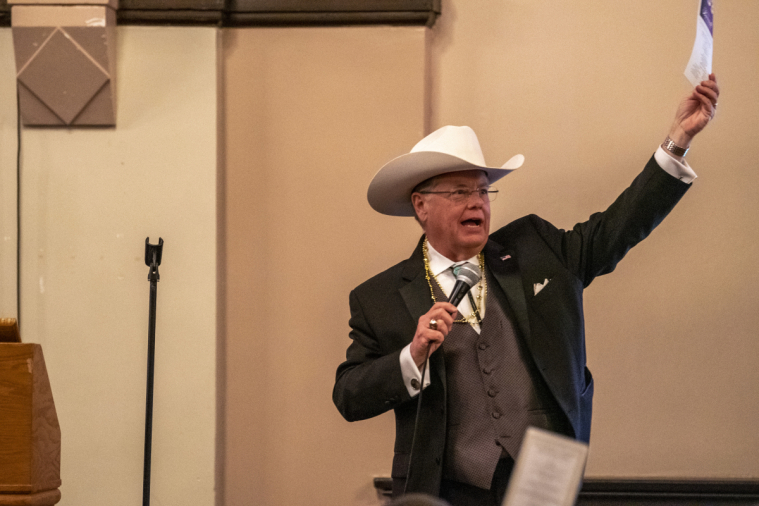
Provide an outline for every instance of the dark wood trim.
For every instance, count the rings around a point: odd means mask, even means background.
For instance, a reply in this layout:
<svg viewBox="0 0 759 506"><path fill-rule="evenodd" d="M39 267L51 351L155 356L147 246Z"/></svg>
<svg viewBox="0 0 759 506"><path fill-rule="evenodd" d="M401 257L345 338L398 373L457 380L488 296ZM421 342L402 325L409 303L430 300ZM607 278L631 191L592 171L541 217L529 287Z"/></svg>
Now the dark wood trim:
<svg viewBox="0 0 759 506"><path fill-rule="evenodd" d="M223 25L233 27L278 26L325 26L348 25L387 24L396 25L423 25L432 26L438 14L422 11L401 11L357 12L229 12Z"/></svg>
<svg viewBox="0 0 759 506"><path fill-rule="evenodd" d="M375 477L373 480L374 487L380 497L384 497L388 498L392 497L392 478L388 477Z"/></svg>
<svg viewBox="0 0 759 506"><path fill-rule="evenodd" d="M156 25L175 26L198 25L223 25L224 15L223 11L207 10L190 10L186 9L166 10L153 9L135 10L123 10L119 9L117 12L117 25Z"/></svg>
<svg viewBox="0 0 759 506"><path fill-rule="evenodd" d="M612 500L613 504L622 504L694 501L708 500L717 503L724 501L736 504L757 504L759 500L759 480L703 480L663 479L611 479L589 478L584 480L577 504L589 504ZM390 498L392 491L392 479L385 477L374 478L374 486L380 496Z"/></svg>
<svg viewBox="0 0 759 506"><path fill-rule="evenodd" d="M119 0L119 8L117 12L117 24L122 25L220 25L224 18L225 5L229 3L222 0Z"/></svg>
<svg viewBox="0 0 759 506"><path fill-rule="evenodd" d="M706 498L759 500L759 480L716 480L694 479L689 480L679 479L611 479L589 478L584 480L580 497L591 497L609 499L639 497L650 499L676 498L681 499Z"/></svg>
<svg viewBox="0 0 759 506"><path fill-rule="evenodd" d="M120 0L117 21L118 25L166 25L170 26L193 25L212 25L227 27L311 26L365 25L378 24L432 26L441 12L440 0L227 0ZM0 0L0 26L10 26L10 7L5 0Z"/></svg>
<svg viewBox="0 0 759 506"><path fill-rule="evenodd" d="M440 1L424 0L227 0L230 10L240 11L279 12L337 11L383 11L428 10L439 9Z"/></svg>
<svg viewBox="0 0 759 506"><path fill-rule="evenodd" d="M216 25L222 27L291 26L319 26L379 24L432 26L441 12L441 0L120 0L116 18L119 25ZM10 8L6 0L0 0L0 26L10 26Z"/></svg>
<svg viewBox="0 0 759 506"><path fill-rule="evenodd" d="M7 0L0 0L0 27L6 27L10 26L10 7L7 3Z"/></svg>

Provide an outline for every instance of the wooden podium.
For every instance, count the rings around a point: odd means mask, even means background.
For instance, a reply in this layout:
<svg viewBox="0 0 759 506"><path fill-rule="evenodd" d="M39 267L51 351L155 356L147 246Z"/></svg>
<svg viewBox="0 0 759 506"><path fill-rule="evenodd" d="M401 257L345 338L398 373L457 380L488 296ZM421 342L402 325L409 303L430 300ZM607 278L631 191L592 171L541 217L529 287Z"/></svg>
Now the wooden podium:
<svg viewBox="0 0 759 506"><path fill-rule="evenodd" d="M41 347L37 344L25 344L20 342L15 320L0 319L0 506L52 506L60 501L60 465L61 443L60 429Z"/></svg>

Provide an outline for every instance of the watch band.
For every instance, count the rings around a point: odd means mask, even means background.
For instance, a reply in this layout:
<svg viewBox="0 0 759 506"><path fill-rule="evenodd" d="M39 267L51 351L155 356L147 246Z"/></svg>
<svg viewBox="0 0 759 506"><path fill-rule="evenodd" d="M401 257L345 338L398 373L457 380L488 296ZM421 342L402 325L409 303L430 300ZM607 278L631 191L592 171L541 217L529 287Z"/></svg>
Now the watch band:
<svg viewBox="0 0 759 506"><path fill-rule="evenodd" d="M668 151L676 156L683 157L685 156L689 149L690 148L683 148L678 146L668 135L665 140L662 144L662 148Z"/></svg>

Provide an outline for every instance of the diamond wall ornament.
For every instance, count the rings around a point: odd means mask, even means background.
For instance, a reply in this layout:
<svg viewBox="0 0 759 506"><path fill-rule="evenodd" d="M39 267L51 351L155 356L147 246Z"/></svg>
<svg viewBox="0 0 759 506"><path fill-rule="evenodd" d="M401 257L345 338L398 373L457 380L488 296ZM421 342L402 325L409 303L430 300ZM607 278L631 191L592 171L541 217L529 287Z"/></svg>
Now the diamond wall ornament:
<svg viewBox="0 0 759 506"><path fill-rule="evenodd" d="M28 5L35 0L11 0L11 20L14 43L21 117L25 125L52 126L115 126L115 52L116 0L77 0L77 4L89 3L101 5Z"/></svg>

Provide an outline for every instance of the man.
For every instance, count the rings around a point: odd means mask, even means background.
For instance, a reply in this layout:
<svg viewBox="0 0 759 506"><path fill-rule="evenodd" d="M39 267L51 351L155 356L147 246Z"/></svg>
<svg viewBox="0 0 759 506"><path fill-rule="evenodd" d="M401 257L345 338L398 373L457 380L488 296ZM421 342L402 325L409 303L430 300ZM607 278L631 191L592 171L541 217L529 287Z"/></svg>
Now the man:
<svg viewBox="0 0 759 506"><path fill-rule="evenodd" d="M360 285L350 293L351 339L346 361L339 366L332 399L348 421L370 418L394 408L396 419L396 441L392 472L394 496L407 491L438 495L453 505L500 505L526 427L535 426L589 442L594 380L586 367L582 291L596 276L611 272L627 251L650 233L678 202L696 176L683 158L693 138L715 116L719 90L713 74L681 102L668 136L637 178L605 212L595 214L569 231L560 230L535 215L522 217L490 235L490 201L496 193L489 185L521 165L523 158L519 154L501 168L486 167L475 133L467 127L444 127L419 142L410 153L392 160L377 173L369 188L368 199L373 208L384 214L416 217L425 232L411 257ZM456 280L452 270L466 262L483 276L457 308L446 301ZM418 394L424 389L413 449ZM422 385L422 370L428 371Z"/></svg>

